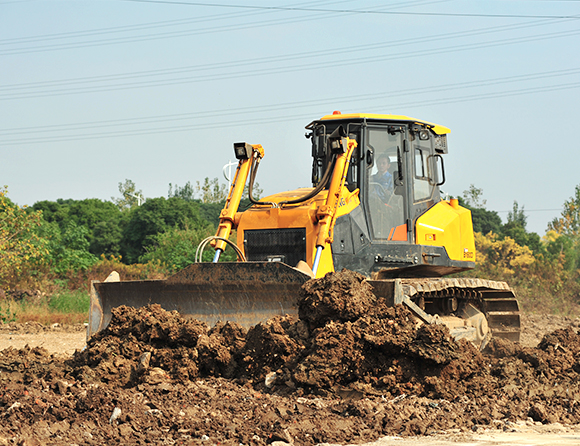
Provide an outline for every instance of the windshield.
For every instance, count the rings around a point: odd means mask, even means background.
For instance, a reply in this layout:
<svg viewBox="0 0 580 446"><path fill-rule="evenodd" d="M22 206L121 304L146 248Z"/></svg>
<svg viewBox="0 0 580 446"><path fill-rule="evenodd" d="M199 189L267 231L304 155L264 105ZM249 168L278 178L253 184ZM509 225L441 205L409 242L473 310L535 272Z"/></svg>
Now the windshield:
<svg viewBox="0 0 580 446"><path fill-rule="evenodd" d="M312 170L312 181L313 187L316 187L321 181L329 163L333 160L328 143L328 137L341 124L333 122L328 124L324 123L320 123L313 129L312 136L312 155L313 159ZM345 183L346 187L351 191L359 187L359 147L357 147L353 153L350 163ZM349 138L355 140L360 144L360 131L361 125L357 123L350 123L346 124L342 124Z"/></svg>

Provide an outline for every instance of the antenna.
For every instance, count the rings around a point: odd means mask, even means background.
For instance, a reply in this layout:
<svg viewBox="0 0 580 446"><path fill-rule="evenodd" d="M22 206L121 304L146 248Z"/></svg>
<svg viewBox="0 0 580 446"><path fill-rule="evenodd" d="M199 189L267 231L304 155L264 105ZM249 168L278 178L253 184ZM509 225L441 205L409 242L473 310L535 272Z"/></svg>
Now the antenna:
<svg viewBox="0 0 580 446"><path fill-rule="evenodd" d="M135 194L129 193L127 192L126 194L137 199L137 203L139 207L140 206L144 200L142 194Z"/></svg>

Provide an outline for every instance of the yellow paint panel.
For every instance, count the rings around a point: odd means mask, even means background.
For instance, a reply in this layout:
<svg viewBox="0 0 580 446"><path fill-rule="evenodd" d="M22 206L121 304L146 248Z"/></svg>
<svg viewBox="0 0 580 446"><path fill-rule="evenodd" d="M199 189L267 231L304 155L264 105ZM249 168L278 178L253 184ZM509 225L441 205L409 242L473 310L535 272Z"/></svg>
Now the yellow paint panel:
<svg viewBox="0 0 580 446"><path fill-rule="evenodd" d="M323 191L314 198L305 203L293 205L286 205L282 208L274 208L268 205L251 207L247 210L236 215L237 244L243 252L244 246L244 230L249 229L306 228L306 246L307 264L312 267L316 250L315 243L318 233L317 210L326 200L328 191ZM260 199L262 201L280 202L295 199L303 196L310 192L312 188L305 188L281 193ZM328 272L334 271L331 248L328 244L323 250L316 277L321 277ZM358 202L358 191L351 193L347 191L349 195L345 200L345 211Z"/></svg>
<svg viewBox="0 0 580 446"><path fill-rule="evenodd" d="M452 207L448 201L442 201L438 203L417 219L416 226L416 244L435 246L444 246L451 260L470 261L475 261L475 247L471 214L469 210L457 205Z"/></svg>
<svg viewBox="0 0 580 446"><path fill-rule="evenodd" d="M335 114L323 116L320 120L322 121L326 120L353 119L372 119L394 121L405 121L426 124L433 127L432 128L436 134L441 135L450 133L450 129L446 127L426 121L402 115L382 114L376 114L357 113L353 114Z"/></svg>
<svg viewBox="0 0 580 446"><path fill-rule="evenodd" d="M339 202L337 211L336 216L339 217L351 213L356 207L360 205L359 193L359 189L356 189L352 192L345 188L344 189L343 196L339 198Z"/></svg>

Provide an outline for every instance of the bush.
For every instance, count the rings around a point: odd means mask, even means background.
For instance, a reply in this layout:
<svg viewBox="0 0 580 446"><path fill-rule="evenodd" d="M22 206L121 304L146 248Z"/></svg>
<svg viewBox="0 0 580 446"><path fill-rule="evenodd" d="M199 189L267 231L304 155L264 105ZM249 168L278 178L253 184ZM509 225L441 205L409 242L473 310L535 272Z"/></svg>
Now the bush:
<svg viewBox="0 0 580 446"><path fill-rule="evenodd" d="M104 281L113 270L119 273L121 280L165 279L168 274L167 268L157 261L153 261L143 264L140 263L128 265L122 262L120 257L116 257L112 256L107 258L103 255L100 259L86 270L72 271L66 276L68 289L73 290L82 289L88 292L91 280Z"/></svg>
<svg viewBox="0 0 580 446"><path fill-rule="evenodd" d="M568 315L577 313L580 308L580 275L576 267L576 254L569 239L550 231L542 240L542 246L539 253L534 255L529 247L521 246L508 236L503 239L493 233L486 234L476 233L475 238L477 257L475 270L461 273L460 276L483 278L507 282L514 290L524 311Z"/></svg>
<svg viewBox="0 0 580 446"><path fill-rule="evenodd" d="M52 296L48 300L48 309L54 312L61 313L81 313L88 314L90 303L90 298L88 293L85 290L80 289L73 291L66 290Z"/></svg>
<svg viewBox="0 0 580 446"><path fill-rule="evenodd" d="M37 269L42 267L47 253L47 241L38 235L36 231L41 224L41 212L27 212L25 208L15 205L7 196L7 187L0 188L0 282L4 289L22 288L36 285Z"/></svg>

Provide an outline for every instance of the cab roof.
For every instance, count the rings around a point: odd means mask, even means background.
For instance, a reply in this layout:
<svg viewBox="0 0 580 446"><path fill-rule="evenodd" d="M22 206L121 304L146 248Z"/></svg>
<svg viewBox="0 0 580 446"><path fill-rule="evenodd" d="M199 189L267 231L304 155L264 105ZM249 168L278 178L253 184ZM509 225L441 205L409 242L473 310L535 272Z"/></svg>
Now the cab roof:
<svg viewBox="0 0 580 446"><path fill-rule="evenodd" d="M360 113L342 114L339 112L334 112L333 114L324 116L320 119L313 122L307 126L307 128L317 122L335 120L367 120L390 121L395 121L399 122L404 121L412 123L424 124L430 127L437 135L442 135L450 133L450 129L446 127L426 121L402 115L384 114Z"/></svg>

